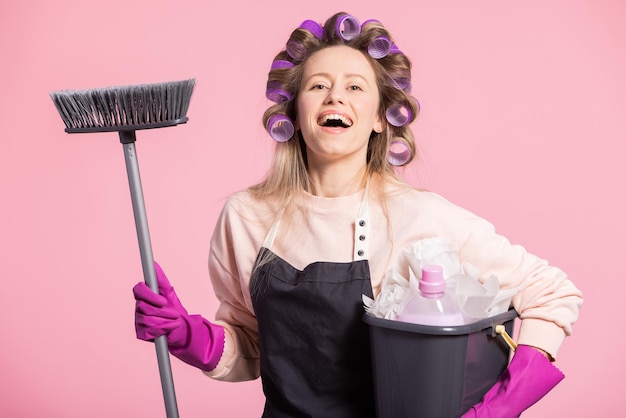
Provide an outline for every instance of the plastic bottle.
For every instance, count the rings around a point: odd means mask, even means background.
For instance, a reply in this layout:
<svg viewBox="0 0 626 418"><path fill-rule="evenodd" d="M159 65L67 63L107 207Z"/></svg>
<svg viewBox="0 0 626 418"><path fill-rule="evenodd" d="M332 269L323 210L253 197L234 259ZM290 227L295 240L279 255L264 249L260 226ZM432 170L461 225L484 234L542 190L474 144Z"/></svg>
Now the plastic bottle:
<svg viewBox="0 0 626 418"><path fill-rule="evenodd" d="M446 284L443 274L443 270L441 266L437 265L424 265L422 268L422 276L419 282L418 287L420 292L414 295L407 303L402 311L398 316L398 320L400 321L425 325L442 326L448 326L463 325L465 322L457 301L456 293L453 287L446 288Z"/></svg>

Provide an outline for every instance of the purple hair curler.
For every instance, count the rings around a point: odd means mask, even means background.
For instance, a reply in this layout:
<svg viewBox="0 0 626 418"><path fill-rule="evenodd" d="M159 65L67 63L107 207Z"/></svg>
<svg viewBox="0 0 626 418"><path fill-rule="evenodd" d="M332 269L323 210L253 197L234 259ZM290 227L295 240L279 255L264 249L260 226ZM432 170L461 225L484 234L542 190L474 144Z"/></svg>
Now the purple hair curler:
<svg viewBox="0 0 626 418"><path fill-rule="evenodd" d="M282 103L290 100L292 97L290 93L282 89L275 88L271 88L266 90L266 97L270 100L277 103Z"/></svg>
<svg viewBox="0 0 626 418"><path fill-rule="evenodd" d="M379 20L375 19L369 19L365 21L361 24L361 30L363 30L367 25L372 24L378 24L382 26L382 24Z"/></svg>
<svg viewBox="0 0 626 418"><path fill-rule="evenodd" d="M286 115L282 114L275 114L269 118L266 125L266 129L271 137L278 142L285 142L289 140L294 134L295 130L293 123Z"/></svg>
<svg viewBox="0 0 626 418"><path fill-rule="evenodd" d="M389 39L385 36L379 36L372 40L369 45L367 49L370 56L376 59L382 58L388 55L391 47L391 43Z"/></svg>
<svg viewBox="0 0 626 418"><path fill-rule="evenodd" d="M405 76L407 77L395 77L397 78L390 77L389 80L390 84L395 88L399 90L411 89L410 88L411 84L410 80L410 76Z"/></svg>
<svg viewBox="0 0 626 418"><path fill-rule="evenodd" d="M410 109L406 106L402 104L396 103L387 108L386 113L386 118L389 123L394 126L399 127L404 126L410 122L412 115Z"/></svg>
<svg viewBox="0 0 626 418"><path fill-rule="evenodd" d="M319 23L312 20L304 20L298 28L299 29L303 29L308 31L313 34L316 38L321 40L323 36L323 28Z"/></svg>
<svg viewBox="0 0 626 418"><path fill-rule="evenodd" d="M278 81L274 80L267 83L266 93L266 97L270 100L277 103L282 103L287 101L292 98L292 94L286 90L284 88L283 84Z"/></svg>
<svg viewBox="0 0 626 418"><path fill-rule="evenodd" d="M392 54L403 54L403 53L395 43L393 43L390 48L390 49L389 53Z"/></svg>
<svg viewBox="0 0 626 418"><path fill-rule="evenodd" d="M401 166L405 164L410 160L411 154L410 150L408 146L405 142L401 141L392 141L388 154L388 160L391 165L397 166Z"/></svg>
<svg viewBox="0 0 626 418"><path fill-rule="evenodd" d="M291 58L297 61L303 61L308 51L307 50L302 43L295 41L288 41L286 47L286 51Z"/></svg>
<svg viewBox="0 0 626 418"><path fill-rule="evenodd" d="M290 57L295 60L300 61L304 60L308 51L301 42L291 40L287 41L286 50ZM317 38L321 40L323 36L323 27L318 23L312 20L304 20L301 24L297 29L302 29L309 32Z"/></svg>
<svg viewBox="0 0 626 418"><path fill-rule="evenodd" d="M355 17L351 15L345 14L338 17L335 27L336 34L344 40L348 41L354 38L360 34L361 28L359 20Z"/></svg>
<svg viewBox="0 0 626 418"><path fill-rule="evenodd" d="M270 71L271 70L284 69L293 68L294 66L295 65L291 62L286 60L276 60L272 63Z"/></svg>

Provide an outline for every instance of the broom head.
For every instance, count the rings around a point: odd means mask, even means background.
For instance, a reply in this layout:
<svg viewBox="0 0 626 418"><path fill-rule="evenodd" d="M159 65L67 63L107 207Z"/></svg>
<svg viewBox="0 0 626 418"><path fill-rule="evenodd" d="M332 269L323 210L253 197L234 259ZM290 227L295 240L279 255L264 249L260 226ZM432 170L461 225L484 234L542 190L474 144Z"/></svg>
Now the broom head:
<svg viewBox="0 0 626 418"><path fill-rule="evenodd" d="M172 126L187 122L187 112L194 85L195 79L181 81L81 90L66 90L49 93L66 127L65 131L69 133L128 131Z"/></svg>

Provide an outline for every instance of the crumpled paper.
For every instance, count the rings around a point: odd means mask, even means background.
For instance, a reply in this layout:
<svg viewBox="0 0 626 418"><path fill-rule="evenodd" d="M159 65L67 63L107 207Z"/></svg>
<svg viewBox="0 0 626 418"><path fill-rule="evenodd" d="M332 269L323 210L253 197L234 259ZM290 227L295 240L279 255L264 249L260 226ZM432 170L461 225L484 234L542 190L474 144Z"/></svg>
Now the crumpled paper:
<svg viewBox="0 0 626 418"><path fill-rule="evenodd" d="M455 288L459 304L466 323L471 323L481 319L505 312L509 309L511 298L518 292L518 288L504 290L500 288L499 279L494 275L490 276L482 283L478 280L480 273L476 267L467 262L461 263L456 248L439 237L434 237L416 241L403 250L401 256L406 258L409 266L408 277L405 277L397 271L391 269L382 281L380 293L375 300L363 295L363 302L367 313L373 316L386 319L395 320L406 304L419 290L418 283L421 277L422 266L429 264L437 264L442 266L447 288Z"/></svg>

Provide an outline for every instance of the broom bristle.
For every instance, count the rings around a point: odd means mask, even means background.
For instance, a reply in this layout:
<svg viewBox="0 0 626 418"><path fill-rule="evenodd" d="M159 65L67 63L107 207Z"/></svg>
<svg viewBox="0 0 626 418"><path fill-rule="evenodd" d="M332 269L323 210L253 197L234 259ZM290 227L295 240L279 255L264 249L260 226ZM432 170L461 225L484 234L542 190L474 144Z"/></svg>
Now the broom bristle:
<svg viewBox="0 0 626 418"><path fill-rule="evenodd" d="M135 130L177 125L187 121L187 113L195 79L181 81L81 90L66 90L49 93L66 127L65 131L69 133Z"/></svg>

